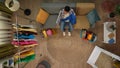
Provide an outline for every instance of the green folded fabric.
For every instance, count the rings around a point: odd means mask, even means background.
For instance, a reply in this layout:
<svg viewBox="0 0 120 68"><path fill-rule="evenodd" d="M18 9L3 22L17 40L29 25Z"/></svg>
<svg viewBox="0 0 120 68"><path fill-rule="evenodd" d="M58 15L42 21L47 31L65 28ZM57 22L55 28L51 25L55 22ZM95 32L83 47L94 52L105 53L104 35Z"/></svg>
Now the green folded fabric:
<svg viewBox="0 0 120 68"><path fill-rule="evenodd" d="M24 58L19 58L21 59L17 60L17 63L22 62L30 62L30 61L35 59L35 54L28 56Z"/></svg>

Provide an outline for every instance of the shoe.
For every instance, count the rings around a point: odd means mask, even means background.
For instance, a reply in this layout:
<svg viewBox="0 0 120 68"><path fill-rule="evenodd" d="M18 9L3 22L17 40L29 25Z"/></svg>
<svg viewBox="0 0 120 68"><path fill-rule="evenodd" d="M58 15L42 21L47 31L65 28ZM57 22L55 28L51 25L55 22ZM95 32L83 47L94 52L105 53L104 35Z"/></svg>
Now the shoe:
<svg viewBox="0 0 120 68"><path fill-rule="evenodd" d="M66 35L64 31L63 34L64 37Z"/></svg>
<svg viewBox="0 0 120 68"><path fill-rule="evenodd" d="M71 32L68 32L68 36L71 36Z"/></svg>

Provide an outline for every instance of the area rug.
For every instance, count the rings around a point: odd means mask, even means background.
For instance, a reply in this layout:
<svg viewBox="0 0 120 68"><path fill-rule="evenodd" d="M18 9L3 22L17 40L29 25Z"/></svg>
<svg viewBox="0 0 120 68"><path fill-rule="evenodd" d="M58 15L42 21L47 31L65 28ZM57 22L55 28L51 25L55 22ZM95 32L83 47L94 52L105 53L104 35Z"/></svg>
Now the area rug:
<svg viewBox="0 0 120 68"><path fill-rule="evenodd" d="M75 64L79 63L80 66L86 66L85 68L89 68L87 67L89 65L86 63L89 56L90 56L92 49L93 51L94 46L92 45L91 44L91 43L86 40L81 39L79 36L79 34L80 30L75 30L72 32L72 36L70 38L67 34L65 35L67 36L63 37L61 32L59 30L59 33L54 36L50 37L48 40L47 48L49 53L50 53L53 58L59 62L66 63L74 64L77 63Z"/></svg>

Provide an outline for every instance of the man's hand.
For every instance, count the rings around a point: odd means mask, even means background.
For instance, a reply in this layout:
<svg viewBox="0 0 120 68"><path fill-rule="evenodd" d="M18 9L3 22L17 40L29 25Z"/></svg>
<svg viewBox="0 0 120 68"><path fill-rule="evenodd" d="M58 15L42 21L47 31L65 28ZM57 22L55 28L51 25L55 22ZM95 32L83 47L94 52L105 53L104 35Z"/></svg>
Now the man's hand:
<svg viewBox="0 0 120 68"><path fill-rule="evenodd" d="M59 28L60 26L60 24L58 23L56 23L56 28Z"/></svg>

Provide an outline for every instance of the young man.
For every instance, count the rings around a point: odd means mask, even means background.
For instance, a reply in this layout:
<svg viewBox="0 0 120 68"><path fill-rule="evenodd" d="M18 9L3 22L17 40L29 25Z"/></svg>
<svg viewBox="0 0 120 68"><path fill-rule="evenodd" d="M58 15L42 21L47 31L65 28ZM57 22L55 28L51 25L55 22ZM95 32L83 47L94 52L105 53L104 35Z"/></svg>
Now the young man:
<svg viewBox="0 0 120 68"><path fill-rule="evenodd" d="M71 33L73 29L73 24L71 22L71 16L70 18L71 14L74 14L75 16L74 10L73 12L73 8L72 10L69 6L65 6L64 9L62 9L59 13L58 19L57 19L56 23L59 23L60 25L61 31L63 32L63 36L65 36L66 35L65 30L66 26L68 26L68 36L71 36Z"/></svg>

